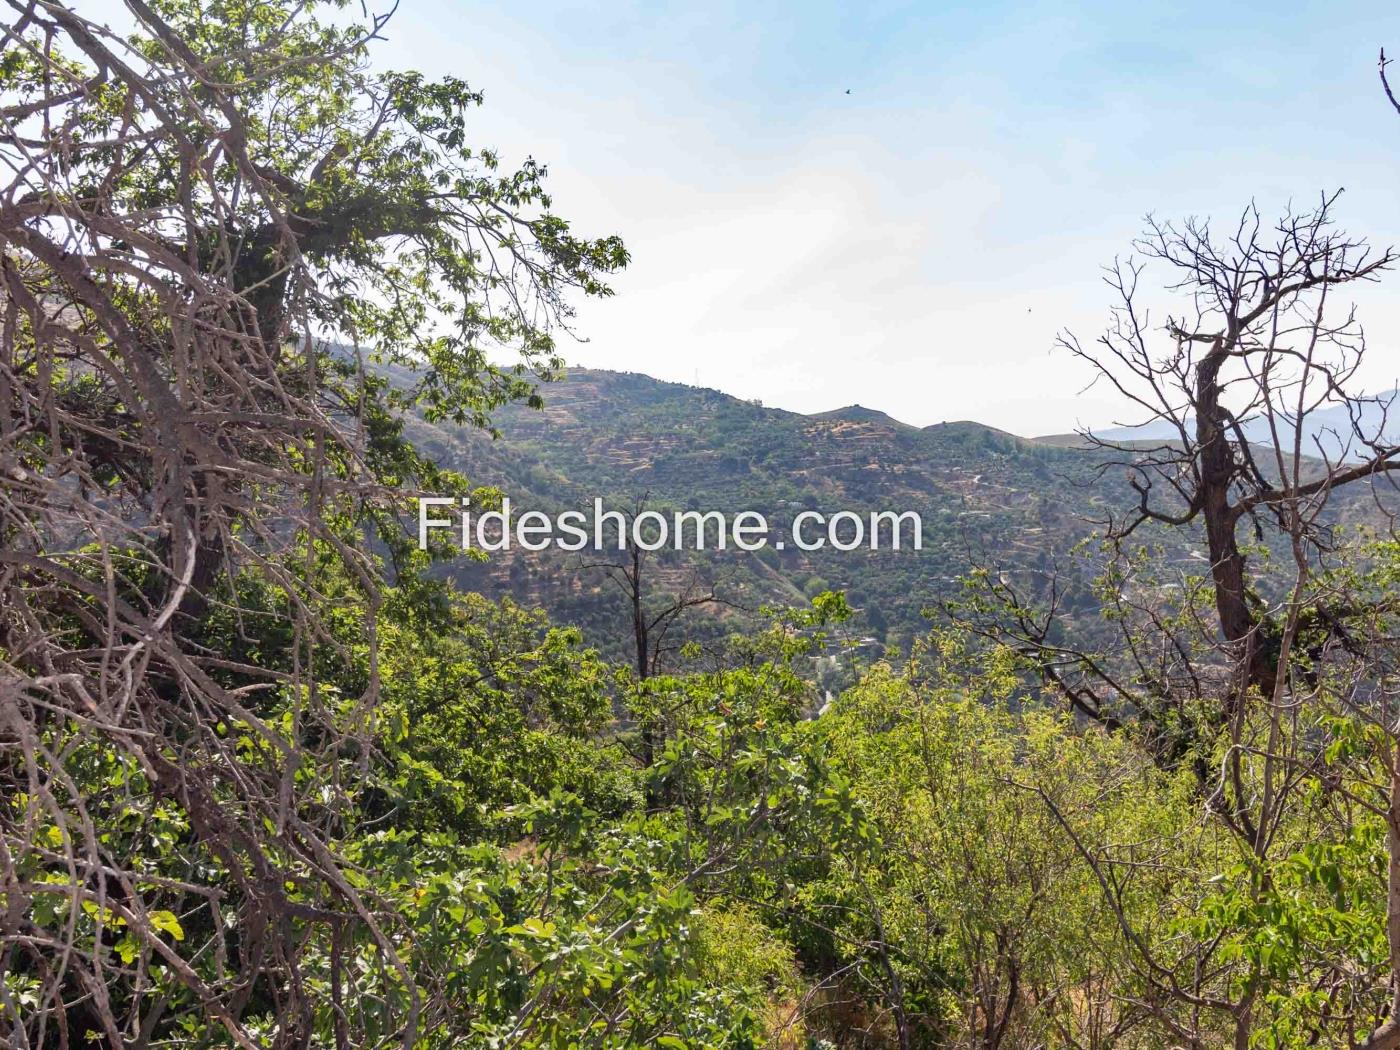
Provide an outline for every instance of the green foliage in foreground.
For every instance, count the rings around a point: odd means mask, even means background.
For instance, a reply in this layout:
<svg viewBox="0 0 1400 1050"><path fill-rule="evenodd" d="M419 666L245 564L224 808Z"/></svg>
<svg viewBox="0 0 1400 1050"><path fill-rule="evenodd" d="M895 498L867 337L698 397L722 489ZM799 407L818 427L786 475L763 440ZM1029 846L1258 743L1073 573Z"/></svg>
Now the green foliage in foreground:
<svg viewBox="0 0 1400 1050"><path fill-rule="evenodd" d="M1386 997L1383 824L1364 803L1385 739L1352 719L1302 719L1291 731L1319 760L1319 775L1299 781L1292 815L1263 863L1209 818L1189 763L1166 769L1128 732L1110 733L1026 702L1015 661L999 651L972 652L954 632L933 636L905 671L878 666L813 720L801 720L811 689L793 669L845 604L827 595L756 637L736 640L727 669L637 683L534 613L408 577L381 608L383 695L372 713L347 702L367 655L319 688L344 722L373 718L375 746L367 753L298 742L309 760L288 768L269 740L295 741L300 696L265 696L223 734L250 776L292 775L328 800L323 810L288 814L289 826L315 826L333 845L359 920L324 921L333 903L317 880L301 878L296 835L284 855L255 858L192 847L186 817L133 764L58 737L47 741L72 789L111 802L96 811L104 850L133 869L155 936L137 936L129 901L92 899L76 914L42 886L64 884L65 834L54 826L44 861L16 874L36 891L28 915L36 935L75 926L82 948L106 954L112 998L145 1001L149 1046L212 1047L236 1044L169 975L182 966L213 984L230 961L204 950L221 926L236 951L266 953L265 981L248 988L241 1024L267 1046L286 1045L285 995L311 1005L307 1046L336 1046L337 1031L391 1046L413 1018L418 1046L682 1047L819 1046L1172 1046L1182 1030L1224 1046L1235 1021L1219 1004L1250 993L1250 1046L1324 1046L1383 1017ZM284 880L290 919L241 912L240 884L261 872ZM229 632L215 615L208 640L231 651L253 644L271 666L290 655L278 633ZM278 987L277 939L309 939L293 992ZM643 768L634 726L643 718L666 727L655 766ZM4 976L10 1010L23 1011L42 975L17 969ZM364 623L342 615L340 641L353 650ZM1162 985L1175 984L1197 1003L1162 998Z"/></svg>

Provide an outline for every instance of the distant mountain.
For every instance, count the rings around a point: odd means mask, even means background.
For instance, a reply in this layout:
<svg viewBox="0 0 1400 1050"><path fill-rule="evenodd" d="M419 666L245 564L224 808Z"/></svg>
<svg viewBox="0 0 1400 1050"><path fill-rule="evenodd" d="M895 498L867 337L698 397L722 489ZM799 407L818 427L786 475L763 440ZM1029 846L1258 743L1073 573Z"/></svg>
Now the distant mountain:
<svg viewBox="0 0 1400 1050"><path fill-rule="evenodd" d="M660 381L638 374L576 369L563 381L544 388L545 408L508 407L497 414L498 441L475 429L410 421L410 436L441 463L464 472L475 485L494 485L510 495L514 512L590 508L595 496L622 510L646 498L650 509L763 513L781 537L797 511L915 511L923 517L923 550L800 551L789 541L782 550L708 552L659 559L650 585L655 591L678 590L694 575L713 585L731 605L697 609L683 633L701 641L744 625L760 605L801 603L825 588L844 590L859 612L851 628L869 651L902 650L928 626L921 611L955 592L958 578L977 565L997 566L1033 590L1052 566L1073 569L1069 551L1112 509L1121 510L1133 500L1120 472L1099 473L1100 454L1022 439L970 421L915 428L860 405L809 416L765 407L708 389ZM560 622L581 624L592 642L618 657L627 651L630 621L621 594L580 556L553 550L493 555L486 563L462 559L450 570L465 587L541 604ZM1067 601L1091 619L1097 603L1082 579ZM1171 536L1178 557L1201 567L1189 535Z"/></svg>
<svg viewBox="0 0 1400 1050"><path fill-rule="evenodd" d="M1335 405L1308 413L1302 428L1302 450L1304 454L1334 460L1356 460L1364 457L1368 450L1356 436L1358 432L1366 440L1393 444L1400 441L1400 390L1394 390L1350 407ZM1140 425L1106 428L1093 431L1094 435L1104 440L1126 442L1170 441L1178 438L1175 426L1159 420ZM1280 420L1277 437L1266 419L1256 417L1243 421L1241 429L1247 441L1254 445L1273 447L1276 442L1286 449L1292 447L1298 429L1294 420ZM1036 438L1038 442L1070 446L1084 443L1080 436L1067 434Z"/></svg>

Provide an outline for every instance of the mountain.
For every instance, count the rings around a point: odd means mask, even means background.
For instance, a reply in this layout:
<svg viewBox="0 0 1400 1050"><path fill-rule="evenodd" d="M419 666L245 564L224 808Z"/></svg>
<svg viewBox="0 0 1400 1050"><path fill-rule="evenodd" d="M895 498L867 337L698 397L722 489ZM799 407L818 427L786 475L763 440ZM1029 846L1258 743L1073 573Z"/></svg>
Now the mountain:
<svg viewBox="0 0 1400 1050"><path fill-rule="evenodd" d="M811 416L768 408L711 390L659 381L640 374L574 369L564 381L546 386L544 409L510 406L497 414L498 439L473 429L409 420L409 435L441 464L463 472L474 485L495 486L511 498L513 513L591 508L595 496L612 508L632 509L644 498L651 509L763 513L785 549L707 551L657 557L650 585L656 593L681 590L692 577L713 586L728 604L694 610L686 634L703 640L734 628L762 605L793 605L829 588L843 590L858 611L851 628L867 647L903 650L927 627L922 610L956 590L958 578L977 564L996 564L1028 576L1046 568L1093 530L1085 519L1103 517L1121 482L1098 477L1086 453L1040 445L970 421L946 423L920 429L859 405ZM583 625L592 641L617 656L627 651L630 621L622 596L600 570L583 567L592 557L553 550L493 554L485 563L462 557L449 570L464 587L541 604L559 621ZM923 550L798 551L787 526L803 510L825 512L915 511L923 518Z"/></svg>
<svg viewBox="0 0 1400 1050"><path fill-rule="evenodd" d="M614 509L633 509L645 498L648 509L763 513L784 542L784 549L707 551L655 557L647 584L653 594L681 592L693 578L714 587L727 604L698 607L678 634L703 642L747 624L761 605L797 605L825 589L842 589L858 612L850 626L867 651L903 652L928 626L922 611L957 592L959 578L977 566L993 566L1030 592L1043 584L1052 566L1069 579L1068 608L1088 622L1096 619L1097 603L1086 581L1092 567L1070 553L1113 510L1121 511L1135 501L1120 471L1097 471L1102 453L1028 440L972 422L950 422L917 429L861 405L808 416L767 407L710 390L624 373L575 368L564 381L544 387L545 407L508 406L497 414L498 440L476 429L409 421L409 435L440 463L464 473L474 485L495 486L511 498L513 513L591 508L595 496ZM466 588L543 605L557 621L581 625L592 643L621 658L631 645L629 607L601 569L586 567L599 558L550 549L493 554L486 562L461 557L448 570ZM923 550L798 551L787 528L794 515L802 511L917 511L923 522ZM1178 530L1165 537L1175 559L1199 573L1203 556L1191 536Z"/></svg>
<svg viewBox="0 0 1400 1050"><path fill-rule="evenodd" d="M1335 405L1319 408L1307 414L1302 430L1302 450L1304 455L1325 456L1333 461L1362 459L1368 450L1354 436L1358 431L1367 440L1391 444L1400 442L1400 406L1392 411L1392 405L1400 395L1400 390L1393 390L1350 405ZM1106 428L1092 432L1096 437L1113 442L1156 442L1177 440L1178 436L1175 426L1164 421L1157 420L1145 424ZM1280 419L1277 439L1266 418L1246 418L1241 424L1241 430L1249 444L1272 447L1277 443L1291 449L1297 429L1290 421ZM1066 434L1036 438L1037 442L1070 446L1084 443L1080 435Z"/></svg>

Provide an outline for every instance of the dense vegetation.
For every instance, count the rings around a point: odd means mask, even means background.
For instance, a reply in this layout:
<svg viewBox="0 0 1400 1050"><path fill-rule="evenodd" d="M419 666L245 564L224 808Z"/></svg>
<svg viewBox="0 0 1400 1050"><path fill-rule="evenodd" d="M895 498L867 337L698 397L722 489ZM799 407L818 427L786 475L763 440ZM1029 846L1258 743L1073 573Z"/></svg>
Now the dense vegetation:
<svg viewBox="0 0 1400 1050"><path fill-rule="evenodd" d="M1365 341L1325 295L1390 265L1334 231L1329 202L1272 226L1250 215L1223 240L1201 227L1152 227L1144 250L1187 285L1190 321L1170 321L1161 354L1135 324L1135 272L1096 359L1128 395L1176 427L1170 442L1096 450L1123 469L1101 482L1086 457L959 424L917 432L864 413L814 420L620 377L582 376L600 404L632 384L617 416L540 397L572 295L600 294L628 256L616 238L584 239L553 213L536 164L512 172L468 142L471 88L370 67L377 24L283 0L132 0L129 39L56 4L16 2L0 71L0 312L0 1036L13 1047L952 1047L1400 1047L1400 769L1394 666L1400 550L1332 494L1381 483L1400 451L1363 434L1342 464L1244 441L1238 422L1336 403ZM665 501L739 496L763 511L833 497L854 509L904 499L950 526L922 556L945 585L891 562L762 564L741 631L717 624L662 664L625 660L586 630L460 587L402 526L409 496L492 483L562 506L585 484L625 495L639 479ZM900 650L828 700L811 662L881 610ZM1073 501L1057 473L1079 477L1103 514L1095 556L1063 583L1057 572ZM953 520L975 512L990 559L955 547ZM519 444L483 452L491 420L516 429ZM994 563L1013 539L1027 549L1011 573Z"/></svg>

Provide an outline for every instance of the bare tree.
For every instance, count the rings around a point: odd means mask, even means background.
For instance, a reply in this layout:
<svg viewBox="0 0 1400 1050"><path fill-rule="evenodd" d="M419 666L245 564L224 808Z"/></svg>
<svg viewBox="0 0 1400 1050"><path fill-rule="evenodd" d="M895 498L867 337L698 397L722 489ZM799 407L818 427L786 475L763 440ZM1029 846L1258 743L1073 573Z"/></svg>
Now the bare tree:
<svg viewBox="0 0 1400 1050"><path fill-rule="evenodd" d="M714 589L704 583L698 570L689 572L686 583L678 593L653 593L647 586L647 550L630 543L615 561L586 561L581 568L588 570L600 570L625 596L630 613L634 654L634 668L639 680L649 679L663 665L663 658L679 649L679 644L669 639L671 630L688 610L722 601Z"/></svg>
<svg viewBox="0 0 1400 1050"><path fill-rule="evenodd" d="M659 672L665 658L680 648L670 634L687 612L705 605L726 604L712 586L705 584L698 570L690 570L680 591L668 592L653 589L655 570L651 552L634 540L633 523L647 510L648 494L638 500L619 534L619 550L616 557L608 560L585 560L580 567L583 571L601 571L625 598L629 615L633 648L633 666L639 682L644 682ZM641 762L646 769L654 766L659 749L664 746L665 728L661 718L646 718L641 727ZM655 788L648 788L648 806L660 804L660 795Z"/></svg>
<svg viewBox="0 0 1400 1050"><path fill-rule="evenodd" d="M1137 291L1143 264L1131 260L1114 266L1106 280L1119 299L1109 329L1090 347L1068 334L1060 342L1146 415L1135 424L1166 429L1170 438L1120 442L1085 433L1091 446L1112 454L1106 463L1126 468L1139 503L1130 513L1108 522L1107 536L1119 545L1149 521L1180 527L1199 521L1204 531L1220 632L1247 669L1245 683L1271 693L1278 668L1278 626L1263 609L1249 575L1239 530L1266 519L1319 553L1328 547L1327 521L1320 511L1337 488L1378 479L1400 467L1400 446L1387 441L1387 399L1356 390L1356 377L1365 354L1365 335L1353 309L1332 303L1339 286L1375 279L1396 261L1392 251L1374 253L1333 226L1334 193L1309 212L1289 213L1271 226L1251 206L1221 244L1214 241L1209 224L1191 219L1182 226L1152 220L1138 246L1144 260L1164 263L1176 277L1167 283L1188 301L1185 311L1165 317L1166 352L1153 347L1153 327ZM1341 409L1347 423L1330 431L1331 441L1309 433L1308 421L1323 408ZM1274 450L1262 461L1255 446Z"/></svg>
<svg viewBox="0 0 1400 1050"><path fill-rule="evenodd" d="M1326 710L1385 723L1393 643L1379 624L1394 621L1395 595L1366 591L1332 569L1351 553L1338 547L1337 518L1344 505L1389 529L1397 504L1393 481L1400 457L1390 426L1390 394L1370 395L1361 386L1367 342L1353 305L1337 301L1345 285L1377 280L1396 260L1335 229L1335 194L1270 224L1252 205L1222 237L1204 221L1149 222L1135 258L1115 264L1106 278L1116 300L1106 332L1089 345L1068 333L1059 342L1137 410L1122 439L1082 434L1107 471L1122 471L1133 504L1101 522L1107 559L1096 591L1115 641L1097 650L1064 624L1059 580L1036 593L993 571L980 576L977 599L953 611L973 632L1017 650L1049 691L1110 730L1139 732L1167 768L1188 757L1198 775L1206 819L1226 828L1259 876L1256 894L1267 888L1283 831L1311 788L1341 790L1322 753L1326 734L1302 730ZM1231 966L1211 940L1161 946L1129 920L1123 898L1138 860L1129 847L1107 853L1083 847L1072 818L1044 800L1096 876L1147 991L1143 1005L1186 1046L1212 1045L1224 1025L1235 1047L1249 1046L1259 1020L1258 982L1219 983ZM1391 945L1400 973L1400 798L1390 784L1347 796L1384 819L1389 832ZM1376 1002L1374 977L1319 958L1319 981L1357 1002ZM1163 566L1149 549L1176 534L1200 542L1204 576ZM1400 1046L1395 999L1360 1046ZM1182 304L1156 321L1147 307L1149 272Z"/></svg>

